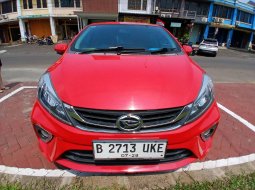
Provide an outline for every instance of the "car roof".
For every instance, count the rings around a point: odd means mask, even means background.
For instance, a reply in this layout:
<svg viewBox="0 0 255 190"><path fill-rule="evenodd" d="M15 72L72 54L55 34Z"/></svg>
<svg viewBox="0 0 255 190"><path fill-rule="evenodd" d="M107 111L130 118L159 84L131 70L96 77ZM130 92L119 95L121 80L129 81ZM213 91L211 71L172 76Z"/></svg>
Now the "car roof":
<svg viewBox="0 0 255 190"><path fill-rule="evenodd" d="M97 23L93 23L87 26L103 25L136 25L149 26L153 26L162 27L162 26L155 24L144 23L134 22L99 22Z"/></svg>
<svg viewBox="0 0 255 190"><path fill-rule="evenodd" d="M209 38L204 39L205 41L218 42L217 39Z"/></svg>

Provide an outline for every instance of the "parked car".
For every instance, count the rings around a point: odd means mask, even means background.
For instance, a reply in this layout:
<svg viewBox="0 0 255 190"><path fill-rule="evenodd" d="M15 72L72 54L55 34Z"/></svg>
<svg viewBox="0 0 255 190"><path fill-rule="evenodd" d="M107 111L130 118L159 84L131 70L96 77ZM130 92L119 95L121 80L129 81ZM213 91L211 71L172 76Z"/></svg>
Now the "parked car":
<svg viewBox="0 0 255 190"><path fill-rule="evenodd" d="M70 44L57 44L54 49L63 56L43 74L38 84L38 97L34 105L31 117L32 123L39 142L40 149L49 161L53 162L62 167L87 172L114 173L130 173L153 172L175 170L205 157L212 145L213 136L219 123L220 115L214 96L212 79L186 54L191 53L192 48L188 46L181 46L168 31L161 26L135 23L119 23L111 22L93 24L88 26L76 36Z"/></svg>
<svg viewBox="0 0 255 190"><path fill-rule="evenodd" d="M205 39L200 43L198 52L199 54L203 53L210 54L216 57L218 52L218 43L217 39L213 39L210 38L206 39Z"/></svg>

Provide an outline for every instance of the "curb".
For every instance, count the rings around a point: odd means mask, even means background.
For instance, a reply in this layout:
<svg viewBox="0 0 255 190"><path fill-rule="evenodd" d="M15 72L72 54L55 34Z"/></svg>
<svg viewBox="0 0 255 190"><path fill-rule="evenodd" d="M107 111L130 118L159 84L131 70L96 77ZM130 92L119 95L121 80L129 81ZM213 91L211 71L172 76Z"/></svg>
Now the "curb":
<svg viewBox="0 0 255 190"><path fill-rule="evenodd" d="M6 174L23 176L42 177L68 177L85 176L83 175L90 176L97 175L97 173L88 173L71 170L65 170L53 169L55 170L42 169L22 168L12 167L1 165L0 166L0 174ZM189 165L183 168L181 168L173 172L193 171L204 170L219 168L224 167L228 167L247 163L255 161L255 154L249 154L251 155L247 155L239 157L233 157L225 159L213 160L202 162L192 163Z"/></svg>

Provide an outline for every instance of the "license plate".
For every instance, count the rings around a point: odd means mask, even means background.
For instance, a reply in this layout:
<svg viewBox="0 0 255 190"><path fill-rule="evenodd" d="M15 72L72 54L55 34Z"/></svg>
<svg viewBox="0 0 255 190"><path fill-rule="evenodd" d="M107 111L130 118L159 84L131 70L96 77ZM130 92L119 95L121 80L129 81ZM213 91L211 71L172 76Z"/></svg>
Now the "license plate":
<svg viewBox="0 0 255 190"><path fill-rule="evenodd" d="M140 159L160 159L164 158L167 144L167 141L94 141L93 144L94 155L94 159L99 160L120 159L131 159L135 160Z"/></svg>

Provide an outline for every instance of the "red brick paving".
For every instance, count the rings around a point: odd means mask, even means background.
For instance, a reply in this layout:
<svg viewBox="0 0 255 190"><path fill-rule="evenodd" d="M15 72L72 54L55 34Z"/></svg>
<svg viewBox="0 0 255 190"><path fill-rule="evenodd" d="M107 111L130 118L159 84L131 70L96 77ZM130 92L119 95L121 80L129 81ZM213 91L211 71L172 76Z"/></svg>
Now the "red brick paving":
<svg viewBox="0 0 255 190"><path fill-rule="evenodd" d="M21 92L8 99L0 104L0 165L15 166L17 167L42 168L52 169L56 167L47 161L43 156L38 148L37 141L30 122L30 114L33 103L36 97L36 89L26 89ZM255 133L226 113L221 111L222 118L221 119L220 124L214 138L214 144L207 157L206 160L212 160L238 156L250 154L255 152ZM227 84L216 84L217 97L218 101L226 107L248 120L254 124L254 115L251 108L254 107L254 96L251 91L255 91L255 85ZM22 85L18 84L12 88L12 91ZM28 85L35 85L34 82Z"/></svg>
<svg viewBox="0 0 255 190"><path fill-rule="evenodd" d="M250 84L252 83L246 84L240 84L236 83L224 84L220 83L215 85L216 87L216 91L217 101L229 109L242 117L247 120L254 125L255 125L255 115L254 111L255 105L255 84Z"/></svg>
<svg viewBox="0 0 255 190"><path fill-rule="evenodd" d="M0 165L14 166L18 167L31 168L56 168L53 164L48 162L43 156L40 151L38 147L37 141L30 122L30 115L33 103L36 97L36 89L25 89L19 93L8 99L0 104L0 142ZM12 91L13 90L21 86L20 85L13 87Z"/></svg>
<svg viewBox="0 0 255 190"><path fill-rule="evenodd" d="M221 111L221 118L220 123L214 137L214 140L213 145L209 153L206 158L206 160L213 160L226 158L231 157L236 157L253 153L255 153L255 133L253 132L248 128L223 111Z"/></svg>

